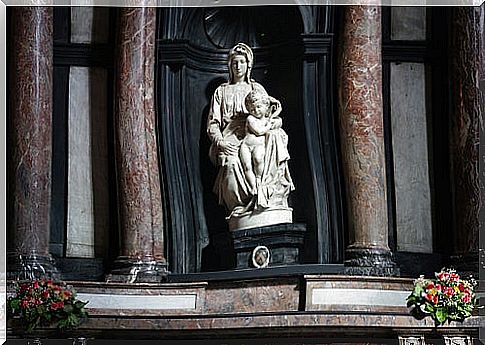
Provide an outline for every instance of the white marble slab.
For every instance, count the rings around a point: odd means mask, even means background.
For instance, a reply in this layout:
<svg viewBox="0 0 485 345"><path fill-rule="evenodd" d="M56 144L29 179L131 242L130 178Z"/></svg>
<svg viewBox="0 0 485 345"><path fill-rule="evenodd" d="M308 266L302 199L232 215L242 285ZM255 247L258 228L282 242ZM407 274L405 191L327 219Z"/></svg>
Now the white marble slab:
<svg viewBox="0 0 485 345"><path fill-rule="evenodd" d="M104 252L103 244L107 246L106 242L109 225L108 159L107 136L107 70L99 68L71 67L69 79L68 138L68 193L67 216L67 239L66 256L71 257L102 257Z"/></svg>
<svg viewBox="0 0 485 345"><path fill-rule="evenodd" d="M87 7L71 7L71 43L107 43L109 35L109 8Z"/></svg>
<svg viewBox="0 0 485 345"><path fill-rule="evenodd" d="M426 40L426 7L391 7L391 40Z"/></svg>
<svg viewBox="0 0 485 345"><path fill-rule="evenodd" d="M432 235L431 198L429 168L427 116L426 109L425 68L424 64L416 63L391 63L391 117L396 209L397 245L399 251L429 253L433 252Z"/></svg>
<svg viewBox="0 0 485 345"><path fill-rule="evenodd" d="M189 310L196 309L197 294L167 295L130 295L78 293L77 296L81 301L89 301L85 308L102 309L124 309L147 310Z"/></svg>
<svg viewBox="0 0 485 345"><path fill-rule="evenodd" d="M350 289L334 288L330 289L326 288L314 288L312 291L312 304L317 305L358 305L381 306L393 306L406 307L406 299L409 295L409 291L386 290L370 289Z"/></svg>

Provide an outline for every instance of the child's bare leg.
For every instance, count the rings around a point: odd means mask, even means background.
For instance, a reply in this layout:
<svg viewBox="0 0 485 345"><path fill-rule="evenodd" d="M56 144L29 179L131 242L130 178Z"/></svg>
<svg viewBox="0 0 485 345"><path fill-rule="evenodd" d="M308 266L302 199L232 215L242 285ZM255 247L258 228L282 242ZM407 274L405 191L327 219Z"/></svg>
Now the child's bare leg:
<svg viewBox="0 0 485 345"><path fill-rule="evenodd" d="M253 148L253 153L252 151L253 158L254 172L256 179L260 181L263 173L264 167L264 165L265 145L261 145Z"/></svg>
<svg viewBox="0 0 485 345"><path fill-rule="evenodd" d="M250 192L254 194L255 189L256 185L256 178L252 169L251 155L251 151L247 145L243 143L240 147L239 154L242 164L245 175L247 180L250 187Z"/></svg>

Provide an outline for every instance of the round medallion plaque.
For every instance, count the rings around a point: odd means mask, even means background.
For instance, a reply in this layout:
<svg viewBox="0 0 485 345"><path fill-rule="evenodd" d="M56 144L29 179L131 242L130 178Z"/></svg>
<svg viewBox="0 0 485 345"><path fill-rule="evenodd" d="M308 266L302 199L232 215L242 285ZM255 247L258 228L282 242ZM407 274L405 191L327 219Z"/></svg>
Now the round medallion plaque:
<svg viewBox="0 0 485 345"><path fill-rule="evenodd" d="M253 250L252 257L252 262L254 267L258 268L262 268L267 267L270 261L270 250L265 246L258 246Z"/></svg>

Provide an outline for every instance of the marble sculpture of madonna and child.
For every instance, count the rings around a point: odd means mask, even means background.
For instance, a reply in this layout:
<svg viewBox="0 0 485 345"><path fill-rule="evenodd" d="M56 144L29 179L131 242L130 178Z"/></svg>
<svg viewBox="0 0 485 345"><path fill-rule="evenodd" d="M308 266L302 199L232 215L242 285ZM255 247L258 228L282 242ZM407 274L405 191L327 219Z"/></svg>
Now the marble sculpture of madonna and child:
<svg viewBox="0 0 485 345"><path fill-rule="evenodd" d="M220 203L225 206L229 214L227 218L230 230L246 229L284 223L292 223L292 210L288 205L288 195L294 188L288 167L289 154L287 149L288 137L282 128L281 103L267 93L263 86L251 79L251 72L254 60L252 49L243 43L239 43L230 50L228 60L229 77L227 82L219 86L213 94L208 117L207 130L211 143L209 155L211 160L219 169L214 188Z"/></svg>

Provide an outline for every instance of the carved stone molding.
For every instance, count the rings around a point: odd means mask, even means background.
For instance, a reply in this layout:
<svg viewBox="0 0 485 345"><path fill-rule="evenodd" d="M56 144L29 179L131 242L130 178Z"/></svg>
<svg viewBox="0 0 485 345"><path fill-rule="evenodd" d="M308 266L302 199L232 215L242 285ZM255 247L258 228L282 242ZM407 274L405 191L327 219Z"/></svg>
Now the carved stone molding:
<svg viewBox="0 0 485 345"><path fill-rule="evenodd" d="M227 62L227 50L206 48L198 45L185 39L179 39L175 40L158 40L158 59L160 63L174 67L183 65L184 66L212 73L228 73ZM279 44L275 44L269 47L256 49L254 50L255 58L255 69L267 68L271 66L270 60L272 56L277 56L284 59L291 60L297 59L301 57L303 49L307 50L306 43L304 48L298 40L290 40ZM328 47L330 43L328 38L319 47ZM320 53L325 53L329 49L320 51Z"/></svg>
<svg viewBox="0 0 485 345"><path fill-rule="evenodd" d="M424 336L420 335L416 335L412 336L398 336L399 344L400 345L425 345L425 343Z"/></svg>
<svg viewBox="0 0 485 345"><path fill-rule="evenodd" d="M368 248L353 248L349 247L346 251L346 256L345 263L346 267L345 270L346 274L353 275L387 276L395 276L399 275L399 269L393 261L393 257L391 252L387 250Z"/></svg>
<svg viewBox="0 0 485 345"><path fill-rule="evenodd" d="M445 343L445 345L472 345L473 343L470 336L467 336L464 335L460 336L443 336Z"/></svg>

